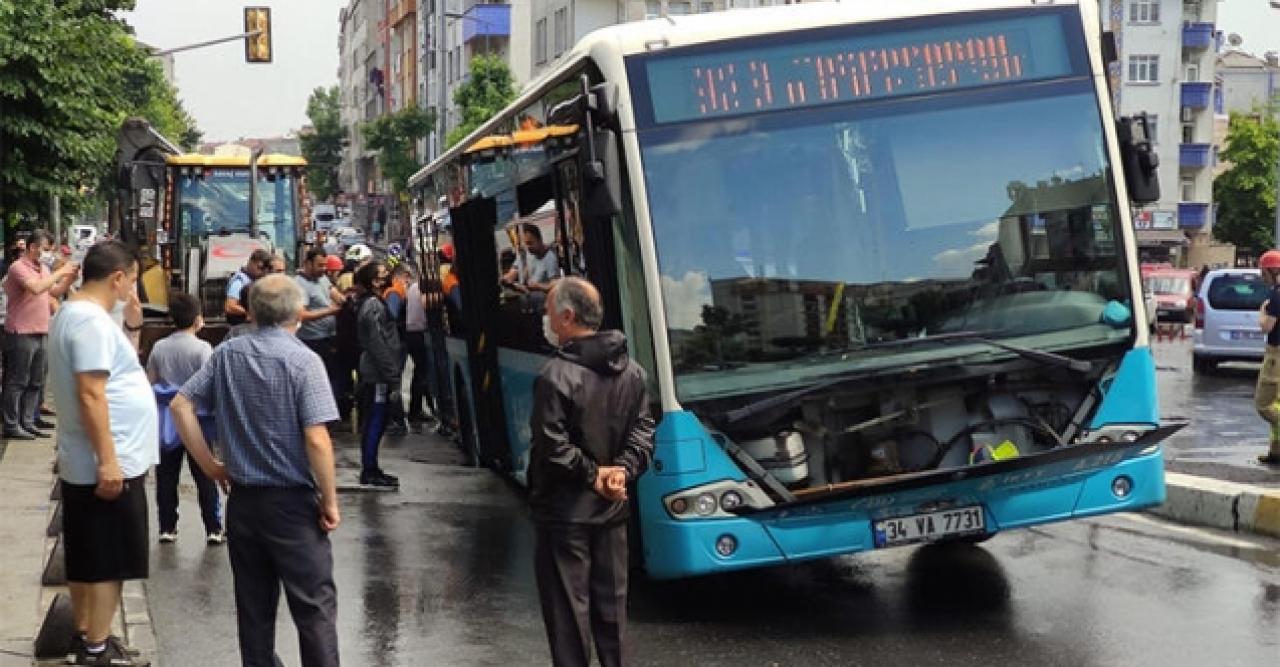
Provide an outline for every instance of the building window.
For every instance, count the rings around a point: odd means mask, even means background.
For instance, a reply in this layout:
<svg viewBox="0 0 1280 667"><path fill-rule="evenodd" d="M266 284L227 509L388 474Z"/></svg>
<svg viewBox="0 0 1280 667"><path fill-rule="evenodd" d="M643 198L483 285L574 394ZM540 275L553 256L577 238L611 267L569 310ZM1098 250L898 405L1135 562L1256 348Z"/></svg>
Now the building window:
<svg viewBox="0 0 1280 667"><path fill-rule="evenodd" d="M547 22L545 18L537 20L535 24L535 55L534 60L536 64L541 64L547 62Z"/></svg>
<svg viewBox="0 0 1280 667"><path fill-rule="evenodd" d="M661 16L661 3L656 0L648 0L646 3L646 19L653 19Z"/></svg>
<svg viewBox="0 0 1280 667"><path fill-rule="evenodd" d="M668 15L689 15L692 11L692 3L688 1L678 0L670 0L668 3Z"/></svg>
<svg viewBox="0 0 1280 667"><path fill-rule="evenodd" d="M1158 67L1159 55L1130 55L1128 62L1128 74L1130 83L1155 83L1159 81Z"/></svg>
<svg viewBox="0 0 1280 667"><path fill-rule="evenodd" d="M568 48L568 32L567 9L562 8L555 11L554 20L555 55L558 57Z"/></svg>
<svg viewBox="0 0 1280 667"><path fill-rule="evenodd" d="M714 2L704 2L699 2L699 12L702 13L712 12L715 11L715 6Z"/></svg>
<svg viewBox="0 0 1280 667"><path fill-rule="evenodd" d="M1195 180L1191 178L1185 178L1180 180L1181 201L1188 202L1196 201L1195 192Z"/></svg>
<svg viewBox="0 0 1280 667"><path fill-rule="evenodd" d="M1192 123L1184 123L1181 128L1182 132L1182 143L1195 143L1195 125Z"/></svg>
<svg viewBox="0 0 1280 667"><path fill-rule="evenodd" d="M1129 19L1130 23L1159 23L1159 18L1160 0L1131 0L1129 7Z"/></svg>
<svg viewBox="0 0 1280 667"><path fill-rule="evenodd" d="M1147 114L1148 132L1148 138L1153 145L1159 143L1158 136L1158 116L1154 114Z"/></svg>
<svg viewBox="0 0 1280 667"><path fill-rule="evenodd" d="M454 81L453 80L453 51L446 52L446 73L450 82Z"/></svg>
<svg viewBox="0 0 1280 667"><path fill-rule="evenodd" d="M454 79L461 79L463 75L463 67L461 46L459 46L454 48L454 66L455 70L454 75Z"/></svg>

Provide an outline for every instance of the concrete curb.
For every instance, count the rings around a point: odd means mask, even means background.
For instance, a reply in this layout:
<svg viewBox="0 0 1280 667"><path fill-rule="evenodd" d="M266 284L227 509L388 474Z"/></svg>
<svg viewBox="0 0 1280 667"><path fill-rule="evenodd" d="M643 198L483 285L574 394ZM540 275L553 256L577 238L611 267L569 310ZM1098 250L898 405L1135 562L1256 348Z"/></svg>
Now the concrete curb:
<svg viewBox="0 0 1280 667"><path fill-rule="evenodd" d="M1163 505L1148 511L1153 514L1178 522L1205 526L1238 532L1280 537L1280 490L1166 471L1167 498Z"/></svg>

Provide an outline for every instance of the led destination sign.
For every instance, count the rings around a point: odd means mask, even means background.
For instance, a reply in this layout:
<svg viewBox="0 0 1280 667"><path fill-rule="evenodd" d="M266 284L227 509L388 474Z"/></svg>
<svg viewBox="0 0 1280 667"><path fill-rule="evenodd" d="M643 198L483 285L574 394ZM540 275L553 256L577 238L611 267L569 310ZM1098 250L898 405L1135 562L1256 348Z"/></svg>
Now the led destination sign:
<svg viewBox="0 0 1280 667"><path fill-rule="evenodd" d="M1063 24L1065 15L1057 12L1014 18L819 40L793 40L785 44L701 54L654 58L646 64L654 122L661 123L721 117L916 94L940 92L1003 83L1049 79L1072 74L1072 65Z"/></svg>

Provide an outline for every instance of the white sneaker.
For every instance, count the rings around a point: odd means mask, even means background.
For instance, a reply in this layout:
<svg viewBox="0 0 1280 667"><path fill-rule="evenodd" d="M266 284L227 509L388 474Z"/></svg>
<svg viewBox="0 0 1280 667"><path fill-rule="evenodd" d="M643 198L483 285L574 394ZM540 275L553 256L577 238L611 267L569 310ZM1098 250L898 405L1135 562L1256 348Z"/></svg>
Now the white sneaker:
<svg viewBox="0 0 1280 667"><path fill-rule="evenodd" d="M217 533L208 533L206 540L206 544L212 546L225 544L226 540L225 532L221 532Z"/></svg>
<svg viewBox="0 0 1280 667"><path fill-rule="evenodd" d="M168 544L176 542L176 532L161 532L159 536L159 542L163 544Z"/></svg>

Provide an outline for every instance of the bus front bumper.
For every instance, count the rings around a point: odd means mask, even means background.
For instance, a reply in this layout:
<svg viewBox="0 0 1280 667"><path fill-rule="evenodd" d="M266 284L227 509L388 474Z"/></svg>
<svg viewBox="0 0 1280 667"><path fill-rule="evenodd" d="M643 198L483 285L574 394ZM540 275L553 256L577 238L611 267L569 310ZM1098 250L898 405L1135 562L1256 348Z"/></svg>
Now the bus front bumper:
<svg viewBox="0 0 1280 667"><path fill-rule="evenodd" d="M1121 511L1134 511L1161 504L1165 498L1163 454L1159 445L1144 445L1100 460L1068 459L998 474L925 485L904 489L798 504L734 518L678 520L667 518L645 521L644 543L646 570L655 579L680 578L829 557L878 548L874 523L883 519L910 516L949 507L981 507L987 533Z"/></svg>

